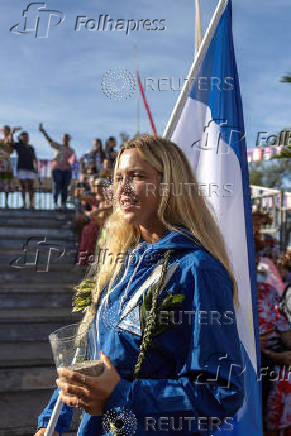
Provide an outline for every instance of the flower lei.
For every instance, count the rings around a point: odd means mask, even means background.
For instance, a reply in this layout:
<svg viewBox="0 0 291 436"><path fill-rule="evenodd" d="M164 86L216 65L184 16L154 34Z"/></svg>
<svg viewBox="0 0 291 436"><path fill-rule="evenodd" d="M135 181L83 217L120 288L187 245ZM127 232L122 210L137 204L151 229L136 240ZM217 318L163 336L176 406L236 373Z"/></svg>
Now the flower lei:
<svg viewBox="0 0 291 436"><path fill-rule="evenodd" d="M140 346L138 359L134 369L134 378L137 378L140 372L147 351L152 345L153 337L168 329L168 326L160 327L158 320L158 315L161 310L171 307L183 301L186 295L181 294L169 295L160 303L158 303L158 298L164 282L168 264L171 256L175 250L167 250L164 256L164 260L161 274L159 280L154 284L149 287L148 293L143 295L143 303L140 307L140 316L143 333L142 342Z"/></svg>

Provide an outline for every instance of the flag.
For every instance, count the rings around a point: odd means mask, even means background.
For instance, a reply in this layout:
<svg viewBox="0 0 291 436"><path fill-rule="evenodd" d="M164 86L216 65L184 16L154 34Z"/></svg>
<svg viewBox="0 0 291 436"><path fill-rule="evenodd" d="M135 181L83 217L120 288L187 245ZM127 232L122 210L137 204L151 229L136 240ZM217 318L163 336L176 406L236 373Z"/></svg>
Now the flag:
<svg viewBox="0 0 291 436"><path fill-rule="evenodd" d="M203 42L191 68L188 80L182 91L167 127L164 135L180 146L188 157L199 184L208 187L207 198L225 241L232 267L238 286L239 305L236 315L244 365L241 377L244 377L245 391L244 404L234 417L232 431L216 432L215 435L262 436L260 382L260 353L258 337L256 273L252 219L251 196L249 184L247 152L245 140L242 104L232 34L232 0L220 0Z"/></svg>

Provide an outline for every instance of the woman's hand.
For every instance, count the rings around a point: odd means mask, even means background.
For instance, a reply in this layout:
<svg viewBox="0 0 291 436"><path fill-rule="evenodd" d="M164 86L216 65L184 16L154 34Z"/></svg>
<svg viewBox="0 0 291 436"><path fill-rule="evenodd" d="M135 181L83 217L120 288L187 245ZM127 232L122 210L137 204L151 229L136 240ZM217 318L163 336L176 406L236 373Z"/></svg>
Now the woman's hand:
<svg viewBox="0 0 291 436"><path fill-rule="evenodd" d="M33 436L44 436L46 429L47 428L42 428L38 430L38 432ZM59 433L55 431L54 430L53 436L59 436Z"/></svg>
<svg viewBox="0 0 291 436"><path fill-rule="evenodd" d="M95 416L102 415L104 410L105 404L107 400L120 380L120 377L114 366L106 355L102 352L100 361L104 363L105 368L103 373L98 377L89 377L77 372L66 369L58 369L59 378L57 380L58 387L61 388L60 397L61 401L72 407L77 407L83 409L91 415Z"/></svg>

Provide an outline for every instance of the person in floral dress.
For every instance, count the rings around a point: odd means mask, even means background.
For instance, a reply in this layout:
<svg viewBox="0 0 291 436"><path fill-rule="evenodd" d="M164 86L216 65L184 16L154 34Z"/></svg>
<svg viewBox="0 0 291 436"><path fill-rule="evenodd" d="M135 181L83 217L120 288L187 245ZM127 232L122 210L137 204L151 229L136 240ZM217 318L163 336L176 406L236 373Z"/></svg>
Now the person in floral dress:
<svg viewBox="0 0 291 436"><path fill-rule="evenodd" d="M262 368L269 368L268 375L263 378L263 401L266 436L291 436L291 375L289 369L289 365L291 365L290 328L291 327L286 318L276 308L279 303L279 297L276 289L269 284L264 282L262 277L258 277L258 298L259 328L262 350Z"/></svg>

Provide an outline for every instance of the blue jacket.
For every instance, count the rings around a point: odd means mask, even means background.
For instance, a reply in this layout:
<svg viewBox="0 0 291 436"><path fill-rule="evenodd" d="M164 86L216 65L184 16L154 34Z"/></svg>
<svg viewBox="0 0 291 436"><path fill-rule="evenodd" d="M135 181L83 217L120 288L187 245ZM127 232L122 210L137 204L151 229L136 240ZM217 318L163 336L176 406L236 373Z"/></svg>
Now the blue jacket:
<svg viewBox="0 0 291 436"><path fill-rule="evenodd" d="M109 357L122 378L107 401L103 417L94 417L84 412L77 436L110 435L110 420L123 429L115 434L141 436L164 435L211 435L224 429L231 435L233 417L242 405L244 397L243 379L240 375L243 367L240 342L237 330L233 300L233 284L224 266L206 250L184 229L177 231L168 232L155 245L143 241L131 252L112 288L107 307L105 303L104 292L95 319L90 328L91 345L93 349L92 359L101 348ZM133 377L134 367L137 361L142 338L143 314L143 295L147 293L150 284L156 282L160 274L165 250L174 249L169 262L164 285L159 297L158 328L143 361L138 378ZM64 405L56 429L61 434L69 428L73 409ZM51 415L57 396L57 390L39 418L38 427L45 427ZM171 303L164 299L171 294L179 296L176 300L172 297Z"/></svg>

